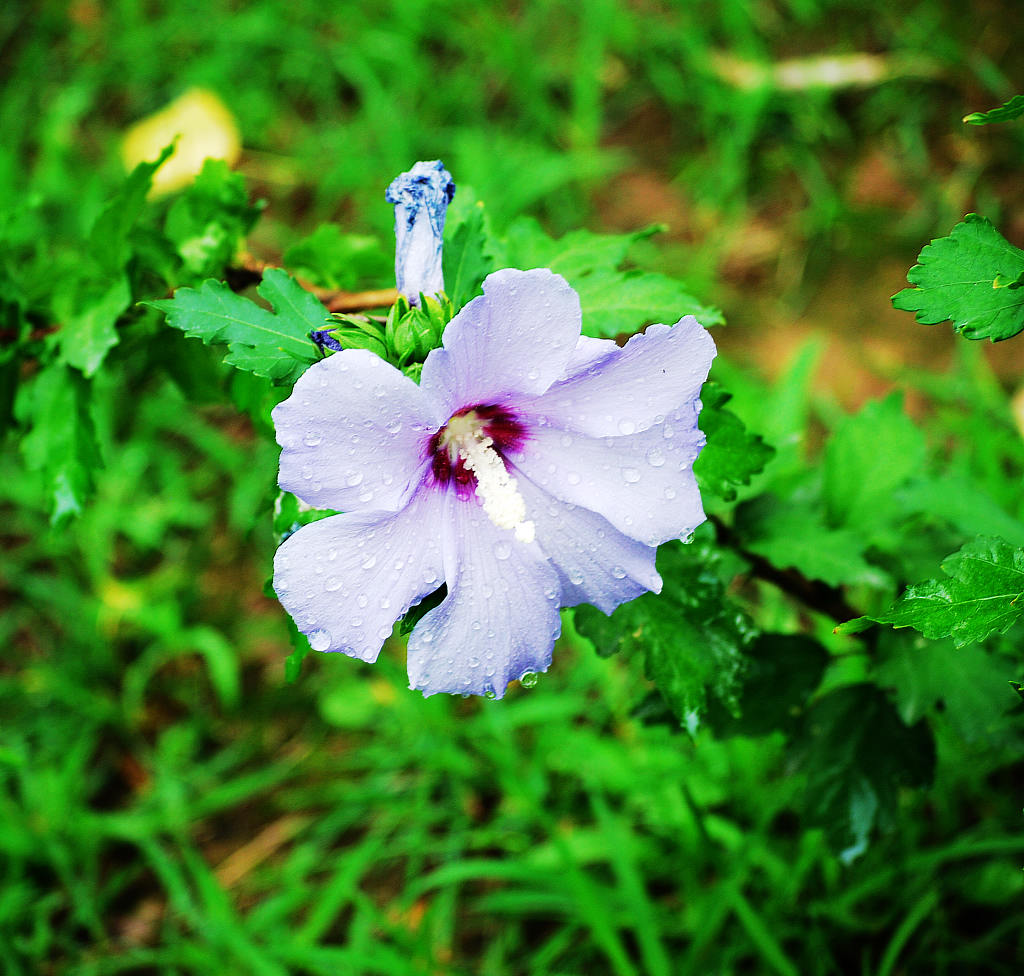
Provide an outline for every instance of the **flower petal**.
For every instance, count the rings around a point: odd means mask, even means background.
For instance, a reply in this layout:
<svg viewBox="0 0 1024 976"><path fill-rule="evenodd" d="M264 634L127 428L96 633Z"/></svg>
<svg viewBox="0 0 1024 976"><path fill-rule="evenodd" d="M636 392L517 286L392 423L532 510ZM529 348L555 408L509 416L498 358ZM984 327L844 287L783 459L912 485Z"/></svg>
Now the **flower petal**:
<svg viewBox="0 0 1024 976"><path fill-rule="evenodd" d="M674 326L652 325L644 333L633 336L617 354L598 357L599 350L592 346L587 350L593 358L574 374L556 383L526 410L546 417L553 424L597 437L625 435L646 430L681 404L697 399L715 354L715 345L709 333L690 315Z"/></svg>
<svg viewBox="0 0 1024 976"><path fill-rule="evenodd" d="M535 484L560 500L598 512L622 533L651 546L689 535L705 518L692 466L706 439L697 426L697 411L694 403L671 412L665 421L641 433L627 436L597 438L548 425L532 426L529 439L512 461Z"/></svg>
<svg viewBox="0 0 1024 976"><path fill-rule="evenodd" d="M385 639L391 634L394 622L412 605L441 585L443 568L440 521L443 496L433 491L419 491L399 513L367 512L338 514L303 526L280 546L275 557L274 587L278 597L316 651L339 651L368 662L374 662Z"/></svg>
<svg viewBox="0 0 1024 976"><path fill-rule="evenodd" d="M279 485L314 507L350 511L370 508L398 510L424 461L424 444L446 419L440 406L410 379L367 350L345 350L312 365L298 380L290 397L274 408L273 417L281 453Z"/></svg>
<svg viewBox="0 0 1024 976"><path fill-rule="evenodd" d="M503 696L508 683L526 673L546 670L550 663L553 644L561 629L558 611L559 577L535 544L517 542L510 531L495 527L474 497L463 501L451 492L446 514L444 547L448 597L420 620L410 637L408 647L409 686L429 695L440 692Z"/></svg>
<svg viewBox="0 0 1024 976"><path fill-rule="evenodd" d="M529 271L506 269L490 274L483 283L484 294L468 303L448 324L443 335L443 348L431 351L422 370L421 387L456 409L475 404L499 402L503 397L516 394L538 396L563 374L580 336L581 316L578 296L562 277L542 268Z"/></svg>
<svg viewBox="0 0 1024 976"><path fill-rule="evenodd" d="M527 515L535 524L537 542L558 572L562 585L560 603L563 608L589 602L609 614L618 606L649 591L660 592L662 581L655 567L656 549L627 536L615 529L604 517L588 509L559 501L536 486L520 472L516 472L517 483L526 503Z"/></svg>

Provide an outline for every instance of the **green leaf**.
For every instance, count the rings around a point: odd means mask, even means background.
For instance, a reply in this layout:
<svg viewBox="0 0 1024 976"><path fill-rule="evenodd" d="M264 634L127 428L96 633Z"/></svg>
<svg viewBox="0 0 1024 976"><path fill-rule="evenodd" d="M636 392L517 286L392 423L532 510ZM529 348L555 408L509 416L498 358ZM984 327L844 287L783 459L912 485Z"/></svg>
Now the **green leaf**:
<svg viewBox="0 0 1024 976"><path fill-rule="evenodd" d="M197 289L179 288L172 299L148 303L164 312L170 325L199 338L208 344L218 342L227 343L229 347L226 363L268 378L279 384L293 383L318 356L308 332L331 327L331 319L323 305L280 269L267 269L258 290L259 294L273 306L273 313L234 293L220 281L208 280Z"/></svg>
<svg viewBox="0 0 1024 976"><path fill-rule="evenodd" d="M993 342L1010 338L1024 329L1024 289L1012 286L1024 273L1024 251L1007 242L986 218L970 213L947 237L934 240L921 251L917 263L908 274L908 281L918 287L905 289L893 297L894 308L915 312L917 321L923 324L935 324L951 319L955 331L971 339L989 338Z"/></svg>
<svg viewBox="0 0 1024 976"><path fill-rule="evenodd" d="M258 218L261 208L249 204L244 178L240 174L232 172L225 160L207 159L195 181L171 206L165 222L165 231L189 273L197 278L220 275L231 261L245 237Z"/></svg>
<svg viewBox="0 0 1024 976"><path fill-rule="evenodd" d="M897 628L912 627L931 639L952 637L958 647L978 642L995 633L1005 633L1024 613L1024 549L1012 547L1001 539L981 536L944 560L941 567L947 578L931 580L911 586L889 609L879 616L865 616L848 621L836 629L840 633L856 633L875 623L887 624Z"/></svg>
<svg viewBox="0 0 1024 976"><path fill-rule="evenodd" d="M993 740L1003 716L1017 701L1008 683L1013 671L1013 664L978 645L958 647L949 639L926 642L892 634L889 642L895 646L875 672L876 683L893 688L902 720L909 724L930 713L940 712L943 718L964 741Z"/></svg>
<svg viewBox="0 0 1024 976"><path fill-rule="evenodd" d="M825 447L823 459L823 495L829 522L835 526L850 526L867 532L884 519L882 514L893 509L895 490L924 470L927 451L924 435L904 413L902 395L897 392L884 399L866 404L858 414L844 418Z"/></svg>
<svg viewBox="0 0 1024 976"><path fill-rule="evenodd" d="M89 236L89 254L105 272L113 274L122 272L132 253L129 235L144 210L154 174L173 152L174 145L165 148L155 161L138 164L128 177L118 195L107 204L97 218Z"/></svg>
<svg viewBox="0 0 1024 976"><path fill-rule="evenodd" d="M58 291L54 298L54 311L61 321L60 342L64 360L91 378L105 359L107 353L119 340L115 326L118 319L128 308L131 302L131 292L127 276L121 274L108 281L71 280L67 288Z"/></svg>
<svg viewBox="0 0 1024 976"><path fill-rule="evenodd" d="M290 492L279 491L274 501L272 527L276 544L279 545L300 528L305 525L336 514L335 510L313 509L300 505L296 496ZM272 586L268 595L275 596Z"/></svg>
<svg viewBox="0 0 1024 976"><path fill-rule="evenodd" d="M725 407L731 396L714 383L706 383L701 394L703 406L699 420L700 427L708 440L694 464L694 473L703 492L711 492L729 502L737 496L736 486L749 484L752 477L761 471L774 454L774 448L764 442L759 435L751 433L737 416Z"/></svg>
<svg viewBox="0 0 1024 976"><path fill-rule="evenodd" d="M934 777L935 749L931 732L923 720L910 727L904 725L894 707L877 687L867 683L841 687L820 698L806 714L797 758L807 777L804 814L810 825L823 827L833 847L848 864L866 850L874 825L894 820L901 787L926 787Z"/></svg>
<svg viewBox="0 0 1024 976"><path fill-rule="evenodd" d="M707 721L717 736L737 735L762 736L777 731L789 731L796 726L812 695L819 685L829 658L826 649L814 639L798 634L760 634L746 650L747 663L738 697L740 713L733 715L714 700L709 703Z"/></svg>
<svg viewBox="0 0 1024 976"><path fill-rule="evenodd" d="M593 642L598 653L605 656L620 652L642 655L646 676L653 682L678 720L693 732L707 701L707 689L730 711L736 711L738 683L744 667L745 648L757 633L744 612L725 595L725 587L717 571L721 556L708 541L686 544L676 543L660 547L657 565L665 583L661 594L646 594L616 609L609 617L589 605L576 608L575 621L578 631Z"/></svg>
<svg viewBox="0 0 1024 976"><path fill-rule="evenodd" d="M483 280L494 268L490 229L483 203L477 201L465 209L460 206L453 206L454 221L450 212L446 225L445 242L442 256L445 287L445 292L457 312L470 300L480 294ZM462 198L466 199L472 192L461 187Z"/></svg>
<svg viewBox="0 0 1024 976"><path fill-rule="evenodd" d="M705 327L723 323L721 312L696 300L679 281L657 273L619 270L634 243L650 236L662 228L654 226L628 234L606 235L578 229L557 240L547 236L534 219L520 218L511 225L504 239L503 265L524 269L546 267L562 275L579 294L583 315L583 330L587 335L613 337L621 333L631 333L652 322L674 323L684 316L693 314Z"/></svg>
<svg viewBox="0 0 1024 976"><path fill-rule="evenodd" d="M885 586L888 581L887 574L864 559L865 538L851 529L827 527L820 505L807 501L783 499L771 494L764 494L740 506L736 512L735 530L743 539L743 549L762 556L777 567L795 569L807 578L820 580L831 586L856 585Z"/></svg>
<svg viewBox="0 0 1024 976"><path fill-rule="evenodd" d="M986 112L974 112L964 117L963 122L975 125L980 125L1010 121L1024 114L1024 95L1015 95L1001 106Z"/></svg>
<svg viewBox="0 0 1024 976"><path fill-rule="evenodd" d="M93 423L89 410L89 384L78 374L59 363L54 363L40 371L32 381L21 386L15 406L16 419L29 430L21 440L20 447L28 469L41 473L48 498L52 524L61 525L71 517L80 514L93 486L93 473L101 461L96 443Z"/></svg>
<svg viewBox="0 0 1024 976"><path fill-rule="evenodd" d="M284 264L317 286L331 289L354 290L360 287L379 284L393 279L393 254L386 253L381 243L377 238L364 235L344 234L336 224L321 224L312 234L288 248L283 257Z"/></svg>

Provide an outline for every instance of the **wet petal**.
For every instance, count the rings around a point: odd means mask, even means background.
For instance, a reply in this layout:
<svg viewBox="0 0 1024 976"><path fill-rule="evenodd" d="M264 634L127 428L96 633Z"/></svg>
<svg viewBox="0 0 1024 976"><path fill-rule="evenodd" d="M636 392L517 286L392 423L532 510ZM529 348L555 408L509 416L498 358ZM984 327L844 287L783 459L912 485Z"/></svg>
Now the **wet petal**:
<svg viewBox="0 0 1024 976"><path fill-rule="evenodd" d="M528 409L546 417L551 423L597 437L633 434L649 428L680 405L696 399L707 376L715 353L715 345L709 333L688 315L675 326L653 325L642 334L634 335L617 354L600 356L597 347L581 348L578 354L582 368L555 384Z"/></svg>
<svg viewBox="0 0 1024 976"><path fill-rule="evenodd" d="M442 582L443 566L439 517L444 495L420 490L399 513L374 512L338 514L303 526L280 546L275 557L274 587L281 602L316 651L339 651L368 662L375 660L395 621L414 603L435 590Z"/></svg>
<svg viewBox="0 0 1024 976"><path fill-rule="evenodd" d="M692 404L671 412L663 422L643 432L629 436L595 438L573 431L550 426L535 426L521 452L512 458L514 465L539 487L558 499L596 511L623 533L650 546L689 535L705 519L692 465L706 439L697 426L696 406Z"/></svg>
<svg viewBox="0 0 1024 976"><path fill-rule="evenodd" d="M506 269L490 274L484 282L484 294L468 303L446 326L442 348L431 351L423 367L420 386L456 409L472 404L500 402L504 397L517 394L533 397L543 392L563 373L580 337L581 317L579 298L562 277L543 268L527 271Z"/></svg>
<svg viewBox="0 0 1024 976"><path fill-rule="evenodd" d="M447 418L432 397L393 367L366 350L343 350L311 366L298 380L291 396L272 411L277 437L282 449L278 484L314 507L351 511L365 508L399 510L407 495L407 489L424 463L424 446L429 437Z"/></svg>
<svg viewBox="0 0 1024 976"><path fill-rule="evenodd" d="M559 603L564 607L590 602L606 613L648 591L661 592L662 581L655 567L656 549L627 536L617 530L602 516L591 510L559 501L536 486L520 472L516 472L519 488L526 502L528 516L536 525L536 541L558 572L562 585Z"/></svg>
<svg viewBox="0 0 1024 976"><path fill-rule="evenodd" d="M410 636L408 648L409 686L429 695L440 692L503 696L508 682L520 678L524 673L545 671L550 664L553 643L560 631L558 600L560 586L557 574L534 543L517 542L510 531L496 528L475 499L461 500L449 494L444 549L448 595L444 602L424 616Z"/></svg>

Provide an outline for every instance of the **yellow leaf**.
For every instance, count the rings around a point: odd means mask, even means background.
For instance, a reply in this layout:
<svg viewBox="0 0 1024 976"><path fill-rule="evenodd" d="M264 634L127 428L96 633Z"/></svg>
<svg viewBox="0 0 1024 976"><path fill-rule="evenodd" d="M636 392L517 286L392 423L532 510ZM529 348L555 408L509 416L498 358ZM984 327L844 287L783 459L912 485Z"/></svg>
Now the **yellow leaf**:
<svg viewBox="0 0 1024 976"><path fill-rule="evenodd" d="M236 120L218 96L211 91L192 87L162 109L133 125L125 134L121 148L122 160L129 171L141 162L154 159L164 147L178 138L173 156L155 173L150 196L158 196L183 188L192 182L207 158L225 159L230 166L237 161L241 150L241 140Z"/></svg>

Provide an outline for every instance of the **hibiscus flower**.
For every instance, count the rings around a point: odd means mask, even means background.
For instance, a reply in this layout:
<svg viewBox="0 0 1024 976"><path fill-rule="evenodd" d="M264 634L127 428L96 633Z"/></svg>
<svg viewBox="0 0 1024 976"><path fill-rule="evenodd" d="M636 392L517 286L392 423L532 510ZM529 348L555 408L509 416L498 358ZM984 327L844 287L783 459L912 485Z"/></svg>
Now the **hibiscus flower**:
<svg viewBox="0 0 1024 976"><path fill-rule="evenodd" d="M418 620L408 640L409 686L427 695L444 692L502 697L509 682L548 668L560 625L559 609L587 602L608 613L622 603L662 586L655 565L656 546L688 535L705 519L692 467L705 439L698 427L699 393L716 350L709 333L688 315L674 326L654 325L621 346L581 335L580 299L563 278L546 269L497 271L484 280L484 294L467 304L445 328L442 347L428 353L419 384L367 350L343 350L309 367L273 414L281 455L279 484L311 506L342 512L301 527L280 546L275 559L274 588L315 651L338 651L372 663L400 616L444 585L443 599Z"/></svg>

